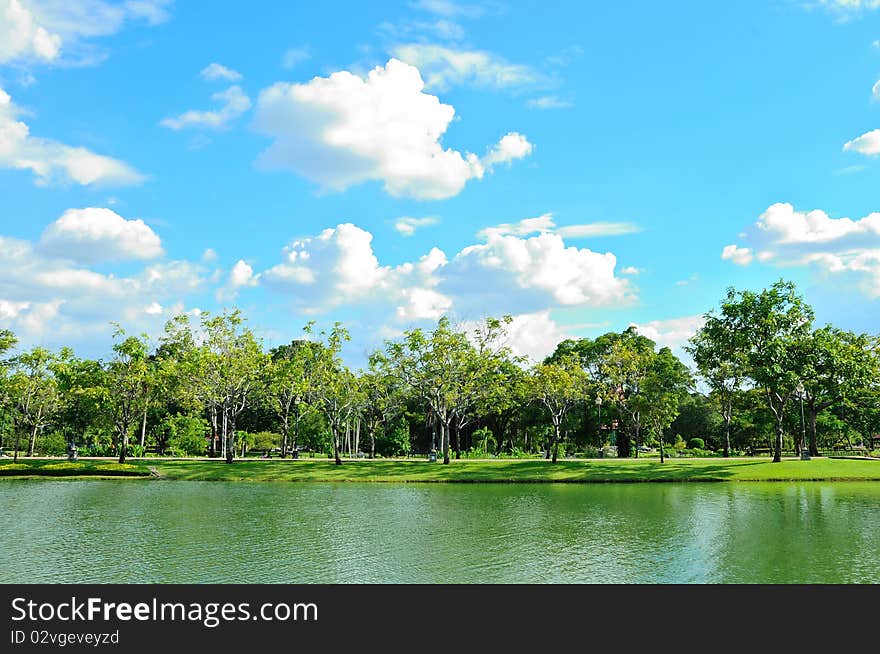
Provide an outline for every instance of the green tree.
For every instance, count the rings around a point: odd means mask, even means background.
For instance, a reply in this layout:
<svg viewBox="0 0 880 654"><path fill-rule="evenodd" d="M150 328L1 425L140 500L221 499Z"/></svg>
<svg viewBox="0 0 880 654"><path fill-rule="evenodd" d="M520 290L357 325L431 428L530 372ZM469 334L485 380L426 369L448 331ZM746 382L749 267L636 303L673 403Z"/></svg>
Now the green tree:
<svg viewBox="0 0 880 654"><path fill-rule="evenodd" d="M729 458L731 446L730 436L734 402L747 377L747 362L745 349L740 346L738 335L729 322L731 315L718 315L711 312L705 315L705 324L690 341L686 349L692 356L699 372L717 399L721 412L724 428L723 456Z"/></svg>
<svg viewBox="0 0 880 654"><path fill-rule="evenodd" d="M531 379L531 396L547 410L553 428L546 456L556 464L559 444L562 438L561 428L566 416L573 407L585 397L587 377L575 357L569 357L554 363L540 364L533 369Z"/></svg>
<svg viewBox="0 0 880 654"><path fill-rule="evenodd" d="M809 451L814 456L818 456L817 419L820 413L871 383L878 375L876 351L877 341L864 334L859 335L827 325L814 331L799 339L794 348L797 372L804 389L803 400L807 410L809 434Z"/></svg>
<svg viewBox="0 0 880 654"><path fill-rule="evenodd" d="M692 378L687 368L671 351L668 347L664 347L653 357L647 373L642 383L640 395L633 400L642 405L640 410L646 417L660 442L661 463L665 461L665 454L663 433L678 416L681 404L692 384Z"/></svg>
<svg viewBox="0 0 880 654"><path fill-rule="evenodd" d="M746 363L748 374L754 384L762 390L775 422L774 462L781 462L786 407L795 394L800 379L796 366L798 345L808 337L813 319L813 311L798 293L794 283L781 280L759 293L729 289L721 305L719 318L728 332L727 336Z"/></svg>
<svg viewBox="0 0 880 654"><path fill-rule="evenodd" d="M314 382L311 392L312 402L324 416L330 429L335 465L342 465L340 454L340 442L343 431L349 424L361 402L360 390L357 377L343 364L340 354L344 343L350 340L349 332L338 321L329 332L320 331L319 354L315 361L314 374ZM311 322L305 329L307 334L313 334L313 326Z"/></svg>
<svg viewBox="0 0 880 654"><path fill-rule="evenodd" d="M33 456L36 438L39 432L48 424L58 399L57 385L51 370L54 357L50 351L40 347L36 347L15 357L12 361L12 373L7 382L12 401L15 441L14 460L17 462L21 436L25 431L28 435L28 456Z"/></svg>
<svg viewBox="0 0 880 654"><path fill-rule="evenodd" d="M116 436L119 464L124 463L127 455L128 441L131 429L140 415L147 401L149 389L149 372L148 361L149 347L146 334L139 337L130 336L126 337L123 329L117 326L114 336L119 341L113 345L114 356L107 368L107 381L106 399L111 409L112 419Z"/></svg>
<svg viewBox="0 0 880 654"><path fill-rule="evenodd" d="M266 369L263 374L266 385L265 390L273 410L281 422L281 457L285 458L290 449L297 449L300 424L304 416L311 408L307 401L313 390L315 381L314 377L317 359L320 355L320 347L316 344L304 339L272 349L270 354Z"/></svg>

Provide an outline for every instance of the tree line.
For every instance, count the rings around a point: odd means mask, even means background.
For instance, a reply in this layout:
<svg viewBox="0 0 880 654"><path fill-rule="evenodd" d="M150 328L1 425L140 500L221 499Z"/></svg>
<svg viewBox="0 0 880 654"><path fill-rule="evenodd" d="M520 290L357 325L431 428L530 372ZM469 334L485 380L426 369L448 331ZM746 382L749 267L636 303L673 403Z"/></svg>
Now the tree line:
<svg viewBox="0 0 880 654"><path fill-rule="evenodd" d="M634 457L657 448L662 462L671 450L724 457L768 449L779 462L784 451L863 445L869 450L880 427L880 340L831 326L815 327L813 312L791 282L781 281L760 292L729 290L718 308L706 313L704 325L685 347L695 363L692 371L667 347L659 347L633 327L597 337L565 340L544 361L533 365L514 355L506 340L510 317L486 319L479 327L464 329L443 316L432 329L412 328L371 354L366 368L353 372L340 356L349 334L340 322L323 331L308 323L301 338L267 351L239 310L172 318L156 342L116 326L111 356L107 360L80 358L67 346L56 353L40 347L18 352L14 333L0 330L0 447L27 454L61 454L74 443L86 454L125 457L145 454L218 457L230 463L252 451L277 451L282 458L304 450L329 456L341 465L344 458L433 453L445 463L463 456L543 456L554 462L563 455Z"/></svg>

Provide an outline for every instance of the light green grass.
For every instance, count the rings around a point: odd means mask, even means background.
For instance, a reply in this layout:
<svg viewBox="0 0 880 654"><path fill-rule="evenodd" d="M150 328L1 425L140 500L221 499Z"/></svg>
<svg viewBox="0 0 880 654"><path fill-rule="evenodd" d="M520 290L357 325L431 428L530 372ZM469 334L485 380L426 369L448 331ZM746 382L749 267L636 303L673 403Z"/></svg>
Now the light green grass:
<svg viewBox="0 0 880 654"><path fill-rule="evenodd" d="M449 466L417 460L369 460L347 461L340 467L327 460L246 460L230 464L217 460L135 460L123 467L106 461L83 461L75 465L43 460L24 461L14 470L0 463L0 476L33 474L50 475L99 475L103 473L148 476L152 467L160 477L169 480L213 481L351 482L417 483L557 483L780 481L880 481L880 460L814 459L810 461L786 460L775 465L768 459L713 459L708 459L638 460L565 460L554 464L544 460L453 461Z"/></svg>
<svg viewBox="0 0 880 654"><path fill-rule="evenodd" d="M87 460L74 463L56 460L34 459L24 459L20 458L18 463L14 463L9 459L0 459L0 478L9 477L143 477L150 476L150 471L143 465L120 464L103 460Z"/></svg>

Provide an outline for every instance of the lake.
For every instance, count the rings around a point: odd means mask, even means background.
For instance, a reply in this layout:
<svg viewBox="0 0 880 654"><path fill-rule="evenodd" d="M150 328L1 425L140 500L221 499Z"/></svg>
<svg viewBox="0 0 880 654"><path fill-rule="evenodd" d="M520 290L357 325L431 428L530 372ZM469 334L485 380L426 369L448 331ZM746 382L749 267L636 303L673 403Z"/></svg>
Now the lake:
<svg viewBox="0 0 880 654"><path fill-rule="evenodd" d="M880 483L804 483L512 485L447 484L421 485L205 482L4 480L0 484L3 525L0 529L0 583L701 583L880 583Z"/></svg>

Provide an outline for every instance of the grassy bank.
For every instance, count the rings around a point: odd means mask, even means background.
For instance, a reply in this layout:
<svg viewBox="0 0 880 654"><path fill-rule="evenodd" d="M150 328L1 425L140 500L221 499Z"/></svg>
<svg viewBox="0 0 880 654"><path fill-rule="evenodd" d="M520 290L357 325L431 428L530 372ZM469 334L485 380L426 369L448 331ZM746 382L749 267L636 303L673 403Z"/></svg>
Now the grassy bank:
<svg viewBox="0 0 880 654"><path fill-rule="evenodd" d="M454 461L449 465L408 460L349 461L340 467L327 460L258 460L238 461L231 465L215 460L135 460L123 466L106 461L87 460L74 464L43 460L24 461L16 466L0 464L0 475L83 476L151 476L151 468L159 477L171 480L216 481L353 482L418 483L557 483L777 481L880 481L880 461L818 458L807 462L789 459L775 465L768 459L691 459L669 460L662 464L657 460L615 460L561 461L554 465L544 460Z"/></svg>
<svg viewBox="0 0 880 654"><path fill-rule="evenodd" d="M81 461L76 463L54 460L43 460L39 459L27 460L19 459L18 463L0 460L0 478L7 477L118 477L148 477L152 474L145 465L137 465L121 464L98 460Z"/></svg>

